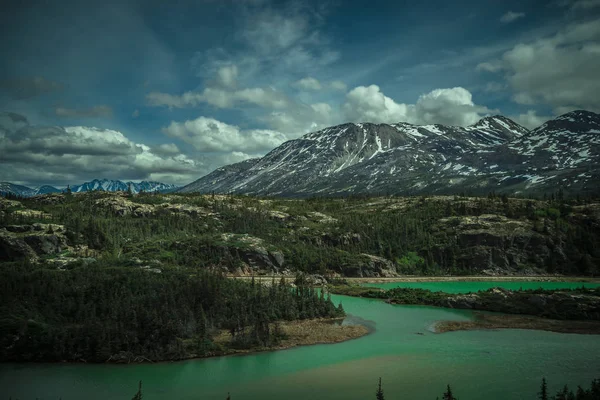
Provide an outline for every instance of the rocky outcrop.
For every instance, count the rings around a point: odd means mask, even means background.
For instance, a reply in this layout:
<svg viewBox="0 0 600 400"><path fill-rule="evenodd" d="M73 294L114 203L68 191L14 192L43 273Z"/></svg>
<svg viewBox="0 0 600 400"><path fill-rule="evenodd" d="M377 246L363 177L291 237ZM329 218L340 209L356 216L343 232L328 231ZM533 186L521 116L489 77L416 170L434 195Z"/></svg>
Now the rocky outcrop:
<svg viewBox="0 0 600 400"><path fill-rule="evenodd" d="M32 261L36 261L39 256L52 255L60 252L67 248L67 241L64 235L65 231L63 225L49 224L41 224L37 223L30 225L10 225L0 229L0 261L12 261L20 259L26 259Z"/></svg>
<svg viewBox="0 0 600 400"><path fill-rule="evenodd" d="M154 212L154 207L150 205L135 203L121 196L112 196L106 197L96 200L95 205L102 208L110 210L113 213L118 216L123 216L146 217L152 215Z"/></svg>
<svg viewBox="0 0 600 400"><path fill-rule="evenodd" d="M561 264L565 262L566 258L561 240L558 235L551 236L535 231L533 221L527 220L513 220L501 215L489 214L478 216L460 216L440 219L433 231L438 238L438 242L443 243L441 253L437 257L454 257L457 266L478 273L493 275L529 274L534 275L543 272L544 268L551 259Z"/></svg>
<svg viewBox="0 0 600 400"><path fill-rule="evenodd" d="M353 263L342 267L345 276L352 277L391 277L398 276L394 263L384 258L368 254L360 254Z"/></svg>

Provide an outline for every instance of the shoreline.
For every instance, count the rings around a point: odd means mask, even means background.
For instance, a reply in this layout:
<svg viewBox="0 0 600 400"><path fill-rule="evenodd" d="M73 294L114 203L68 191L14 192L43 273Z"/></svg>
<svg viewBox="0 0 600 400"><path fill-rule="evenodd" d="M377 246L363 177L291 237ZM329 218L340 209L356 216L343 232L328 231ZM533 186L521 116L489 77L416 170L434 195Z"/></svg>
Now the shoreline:
<svg viewBox="0 0 600 400"><path fill-rule="evenodd" d="M406 282L479 282L483 281L512 282L526 281L531 282L570 282L593 283L600 283L600 277L572 276L549 275L511 276L486 276L482 275L460 276L407 276L387 277L340 277L336 279L343 279L350 283L383 283ZM276 283L283 277L286 282L294 282L295 276L275 275L258 275L254 277L257 282L271 282L274 276ZM228 275L227 278L234 279L251 280L253 276L238 276Z"/></svg>
<svg viewBox="0 0 600 400"><path fill-rule="evenodd" d="M587 277L557 276L553 275L547 276L538 275L532 276L477 276L434 276L430 277L422 276L407 276L384 278L344 278L350 283L383 283L406 282L479 282L484 281L513 282L525 281L532 282L570 282L593 283L600 283L600 277Z"/></svg>
<svg viewBox="0 0 600 400"><path fill-rule="evenodd" d="M434 329L435 333L444 333L458 331L483 330L514 329L540 330L558 333L598 335L600 335L600 321L562 320L550 319L526 315L498 314L486 314L476 311L474 320L466 321L439 321L434 324Z"/></svg>
<svg viewBox="0 0 600 400"><path fill-rule="evenodd" d="M277 345L264 347L256 347L245 349L236 349L228 347L230 336L227 330L221 330L214 338L213 342L222 348L218 351L200 356L191 352L189 356L174 359L152 360L142 356L132 357L128 360L122 359L109 360L102 362L96 362L83 360L63 361L32 360L28 361L20 360L6 360L1 363L71 364L114 365L124 365L157 364L190 361L222 357L251 355L259 353L291 349L297 347L324 344L334 344L357 339L372 333L370 329L363 325L342 325L343 318L321 318L304 320L280 321L280 326L287 337L282 339Z"/></svg>

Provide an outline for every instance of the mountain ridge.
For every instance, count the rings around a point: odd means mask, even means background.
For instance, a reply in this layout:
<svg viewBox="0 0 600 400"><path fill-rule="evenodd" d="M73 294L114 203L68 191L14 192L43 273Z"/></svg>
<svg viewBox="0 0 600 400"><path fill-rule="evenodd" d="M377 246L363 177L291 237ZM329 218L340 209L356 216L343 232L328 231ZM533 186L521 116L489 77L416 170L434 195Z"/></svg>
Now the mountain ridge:
<svg viewBox="0 0 600 400"><path fill-rule="evenodd" d="M600 135L600 115L584 110L576 110L553 119L532 130L528 130L506 117L497 115L486 117L467 127L436 125L415 125L403 122L393 124L347 123L323 129L284 143L257 160L224 166L178 190L182 192L209 192L302 197L317 195L382 194L454 194L462 192L478 193L494 191L515 194L556 191L556 186L563 186L571 192L584 193L596 190L599 175Z"/></svg>
<svg viewBox="0 0 600 400"><path fill-rule="evenodd" d="M79 185L69 185L71 192L76 193L98 190L105 191L127 191L130 183L133 194L141 191L152 192L157 191L163 193L176 190L178 186L155 181L143 181L137 182L129 181L125 182L120 180L95 179ZM59 189L50 185L43 185L36 188L31 188L23 185L19 185L8 182L0 182L0 195L12 194L23 197L31 197L41 194L60 193L67 189Z"/></svg>

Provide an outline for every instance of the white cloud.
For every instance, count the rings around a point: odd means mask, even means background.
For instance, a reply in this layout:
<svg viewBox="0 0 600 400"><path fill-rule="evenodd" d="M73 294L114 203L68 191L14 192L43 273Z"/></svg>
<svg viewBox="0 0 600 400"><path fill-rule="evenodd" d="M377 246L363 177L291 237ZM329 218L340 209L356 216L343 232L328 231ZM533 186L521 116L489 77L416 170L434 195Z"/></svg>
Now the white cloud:
<svg viewBox="0 0 600 400"><path fill-rule="evenodd" d="M229 90L209 87L200 92L187 92L181 95L174 95L158 92L152 92L145 96L150 106L163 106L180 108L197 106L202 103L206 103L219 108L231 108L238 105L250 105L276 109L288 107L289 100L285 94L272 88L249 88L238 90Z"/></svg>
<svg viewBox="0 0 600 400"><path fill-rule="evenodd" d="M568 7L574 11L583 11L591 9L596 7L600 7L600 0L563 0L557 2L558 6L563 7Z"/></svg>
<svg viewBox="0 0 600 400"><path fill-rule="evenodd" d="M493 111L481 106L473 104L471 92L461 87L434 90L419 97L416 104L397 103L389 97L385 96L377 85L366 86L362 86L355 88L346 95L346 102L343 107L346 118L353 121L384 123L407 122L417 124L439 124L465 126L475 122L485 115Z"/></svg>
<svg viewBox="0 0 600 400"><path fill-rule="evenodd" d="M112 117L113 111L111 107L106 105L98 105L90 108L84 109L72 109L68 108L60 107L55 108L55 115L59 117L74 118L85 118L108 117Z"/></svg>
<svg viewBox="0 0 600 400"><path fill-rule="evenodd" d="M343 107L345 115L350 121L363 121L377 123L387 123L405 121L408 119L409 107L405 104L398 104L392 99L384 95L380 90L379 86L375 85L371 85L367 87L360 86L353 89L346 95L346 102Z"/></svg>
<svg viewBox="0 0 600 400"><path fill-rule="evenodd" d="M308 90L317 91L322 89L322 87L320 83L317 79L310 77L306 77L304 78L299 80L293 83L292 86L299 89L304 90Z"/></svg>
<svg viewBox="0 0 600 400"><path fill-rule="evenodd" d="M509 11L503 15L499 20L503 23L510 23L520 18L521 18L525 17L525 13Z"/></svg>
<svg viewBox="0 0 600 400"><path fill-rule="evenodd" d="M497 66L491 69L481 64L478 68L503 73L514 94L512 99L519 104L531 105L543 103L552 106L556 112L569 108L582 108L594 111L600 110L600 80L597 75L600 70L600 18L582 23L568 25L553 36L543 38L527 43L520 43L504 53L501 59L490 61L490 65Z"/></svg>
<svg viewBox="0 0 600 400"><path fill-rule="evenodd" d="M523 126L529 129L533 129L538 127L547 121L554 117L548 116L538 116L535 110L528 110L527 113L514 116L510 116L511 119Z"/></svg>
<svg viewBox="0 0 600 400"><path fill-rule="evenodd" d="M19 181L33 184L48 183L64 184L84 181L96 178L127 179L136 180L149 179L155 174L170 174L174 178L167 183L184 184L197 176L198 170L203 164L180 154L160 154L147 145L133 142L119 131L78 126L72 127L53 127L29 125L24 117L14 114L4 114L0 120L0 152L3 156L0 162L0 180ZM162 149L173 150L171 145Z"/></svg>
<svg viewBox="0 0 600 400"><path fill-rule="evenodd" d="M335 90L344 91L348 90L347 89L347 85L343 82L339 80L335 80L330 83L330 87Z"/></svg>
<svg viewBox="0 0 600 400"><path fill-rule="evenodd" d="M212 118L200 117L193 120L189 120L184 122L177 122L173 121L168 127L163 128L163 132L168 135L179 139L191 145L197 150L203 152L227 152L236 151L244 153L270 150L287 140L285 136L278 132L267 130L240 130L239 127L221 122Z"/></svg>

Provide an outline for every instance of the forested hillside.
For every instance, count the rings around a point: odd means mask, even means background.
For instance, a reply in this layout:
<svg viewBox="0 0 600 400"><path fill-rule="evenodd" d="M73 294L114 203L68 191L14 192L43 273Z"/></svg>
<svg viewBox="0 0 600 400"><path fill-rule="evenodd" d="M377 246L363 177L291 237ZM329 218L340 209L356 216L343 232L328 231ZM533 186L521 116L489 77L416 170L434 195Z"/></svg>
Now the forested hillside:
<svg viewBox="0 0 600 400"><path fill-rule="evenodd" d="M476 197L457 196L318 198L303 200L265 199L242 196L119 194L94 192L89 194L48 195L18 200L2 200L0 219L0 262L34 262L51 269L67 269L100 261L157 271L173 268L206 268L234 275L271 274L292 274L296 271L336 276L395 276L399 274L430 275L455 274L521 275L540 274L593 275L600 271L600 204L591 199L563 199L560 192L539 200L496 196Z"/></svg>

